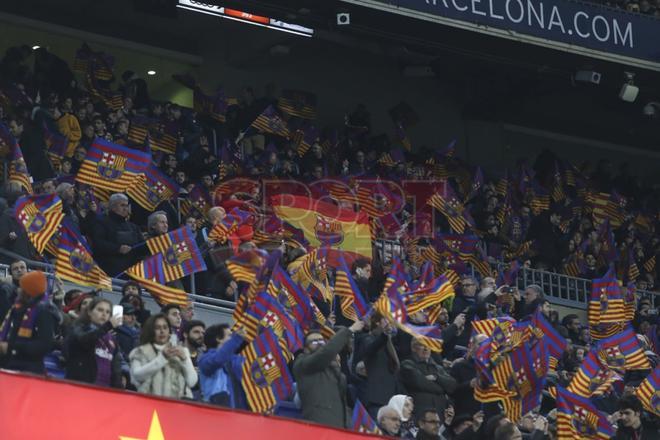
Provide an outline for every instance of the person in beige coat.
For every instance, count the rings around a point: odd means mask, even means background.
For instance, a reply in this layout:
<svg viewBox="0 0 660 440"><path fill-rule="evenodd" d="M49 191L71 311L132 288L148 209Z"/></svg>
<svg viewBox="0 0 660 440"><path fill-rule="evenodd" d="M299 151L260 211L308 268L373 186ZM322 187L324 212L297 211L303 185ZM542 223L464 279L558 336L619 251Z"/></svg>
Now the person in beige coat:
<svg viewBox="0 0 660 440"><path fill-rule="evenodd" d="M162 314L157 314L149 318L144 324L140 338L140 345L131 351L129 356L131 380L139 392L165 397L176 398L193 398L191 389L197 382L198 378L187 348L179 345L173 345L170 341L170 328L166 317Z"/></svg>

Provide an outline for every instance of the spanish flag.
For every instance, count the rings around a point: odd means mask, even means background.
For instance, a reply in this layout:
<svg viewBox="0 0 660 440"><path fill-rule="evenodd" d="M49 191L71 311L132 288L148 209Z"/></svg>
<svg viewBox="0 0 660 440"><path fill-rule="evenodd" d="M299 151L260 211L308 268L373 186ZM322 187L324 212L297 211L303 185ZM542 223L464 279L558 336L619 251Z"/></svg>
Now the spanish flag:
<svg viewBox="0 0 660 440"><path fill-rule="evenodd" d="M349 265L357 257L372 258L371 234L368 216L362 212L357 213L351 210L341 208L329 203L302 196L277 195L271 198L271 204L276 215L293 226L302 230L306 239L312 247L327 247L333 250L342 250ZM333 264L337 257L334 252L330 252L328 256Z"/></svg>

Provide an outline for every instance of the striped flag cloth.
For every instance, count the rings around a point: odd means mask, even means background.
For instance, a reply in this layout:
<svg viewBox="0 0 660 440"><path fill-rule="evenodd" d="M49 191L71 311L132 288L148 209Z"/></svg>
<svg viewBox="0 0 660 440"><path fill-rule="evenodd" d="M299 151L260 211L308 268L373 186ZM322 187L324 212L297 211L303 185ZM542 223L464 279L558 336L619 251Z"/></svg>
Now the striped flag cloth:
<svg viewBox="0 0 660 440"><path fill-rule="evenodd" d="M214 225L209 234L208 238L222 244L226 242L228 237L236 231L239 227L247 222L250 218L250 213L249 213L238 208L234 208L222 219L220 223Z"/></svg>
<svg viewBox="0 0 660 440"><path fill-rule="evenodd" d="M248 403L252 411L260 413L265 413L273 409L277 403L290 397L293 392L293 379L286 364L293 358L286 348L284 341L278 338L271 328L267 328L240 353L245 357L242 368L242 376L241 383L246 395Z"/></svg>
<svg viewBox="0 0 660 440"><path fill-rule="evenodd" d="M657 417L660 417L660 366L657 366L637 388L635 393L645 409Z"/></svg>
<svg viewBox="0 0 660 440"><path fill-rule="evenodd" d="M274 290L268 289L269 293L275 296L279 301L306 330L313 322L315 318L315 313L309 296L302 288L299 284L293 281L287 272L278 265L276 265L273 270L271 277L271 282Z"/></svg>
<svg viewBox="0 0 660 440"><path fill-rule="evenodd" d="M43 122L43 130L44 142L47 147L47 154L53 164L60 164L63 157L67 149L68 143L67 137L61 134L57 128L52 128L45 119Z"/></svg>
<svg viewBox="0 0 660 440"><path fill-rule="evenodd" d="M126 270L125 273L142 287L148 291L160 305L175 304L182 306L186 306L189 302L188 295L185 291L167 286L163 284L164 275L163 270L164 263L162 254L157 254L149 257Z"/></svg>
<svg viewBox="0 0 660 440"><path fill-rule="evenodd" d="M97 138L92 144L76 176L76 181L82 183L116 192L123 192L135 183L138 176L144 172L151 162L150 154L138 151Z"/></svg>
<svg viewBox="0 0 660 440"><path fill-rule="evenodd" d="M537 309L530 322L533 328L542 333L544 342L548 345L550 368L553 372L567 347L567 342L545 317L539 308Z"/></svg>
<svg viewBox="0 0 660 440"><path fill-rule="evenodd" d="M237 100L234 98L227 98L227 97L222 88L219 88L214 96L207 95L199 86L194 86L193 91L193 107L195 111L201 115L206 116L218 122L222 123L226 122L226 113L229 107L229 106L237 104Z"/></svg>
<svg viewBox="0 0 660 440"><path fill-rule="evenodd" d="M483 334L490 338L492 335L496 327L501 326L504 328L508 328L512 326L516 321L515 319L507 316L503 316L501 317L493 318L489 319L475 320L471 321L472 328L473 330L473 334Z"/></svg>
<svg viewBox="0 0 660 440"><path fill-rule="evenodd" d="M270 105L252 122L249 128L255 129L259 132L275 135L288 138L290 134L289 129L286 123L278 114L272 105Z"/></svg>
<svg viewBox="0 0 660 440"><path fill-rule="evenodd" d="M163 258L163 264L164 282L170 282L179 279L187 275L207 270L207 268L200 250L196 242L195 237L189 226L185 226L178 229L162 235L154 237L146 241L147 246L152 255L158 254L162 254Z"/></svg>
<svg viewBox="0 0 660 440"><path fill-rule="evenodd" d="M360 290L352 276L343 256L339 256L339 265L336 269L335 278L334 293L339 297L340 305L343 315L350 320L355 321L362 318L368 313L370 308L368 304L365 300Z"/></svg>
<svg viewBox="0 0 660 440"><path fill-rule="evenodd" d="M167 154L175 154L177 149L178 140L176 134L167 132L165 127L161 124L160 124L150 127L148 138L150 147L154 150L161 151Z"/></svg>
<svg viewBox="0 0 660 440"><path fill-rule="evenodd" d="M440 275L428 284L404 295L407 301L407 309L409 314L413 314L419 311L435 306L439 306L444 301L451 299L455 297L455 292L453 286L444 275Z"/></svg>
<svg viewBox="0 0 660 440"><path fill-rule="evenodd" d="M55 266L55 274L62 279L70 281L80 285L104 289L111 289L111 278L94 262L90 247L84 237L77 231L71 223L65 220L60 227L60 233L57 246Z"/></svg>
<svg viewBox="0 0 660 440"><path fill-rule="evenodd" d="M355 405L353 410L352 419L352 429L357 432L373 434L382 435L382 433L375 422L361 403L359 399L356 399Z"/></svg>
<svg viewBox="0 0 660 440"><path fill-rule="evenodd" d="M436 325L424 326L420 326L405 322L397 322L397 327L401 330L407 333L420 343L426 347L431 351L435 353L442 353L443 347L443 341L440 327Z"/></svg>
<svg viewBox="0 0 660 440"><path fill-rule="evenodd" d="M319 140L320 136L320 132L314 125L309 125L301 129L296 130L292 137L292 141L293 145L296 149L297 153L299 157L303 157L312 145Z"/></svg>
<svg viewBox="0 0 660 440"><path fill-rule="evenodd" d="M226 264L227 268L236 282L241 282L252 283L256 278L259 270L263 264L267 255L265 251L258 250L243 252L227 260Z"/></svg>
<svg viewBox="0 0 660 440"><path fill-rule="evenodd" d="M43 195L27 196L19 198L16 203L14 209L14 215L17 221L23 226L27 233L28 237L38 252L41 254L49 241L57 231L64 216L62 210L62 202L59 197L53 194L45 194Z"/></svg>
<svg viewBox="0 0 660 440"><path fill-rule="evenodd" d="M645 271L651 273L655 272L656 262L656 255L654 255L648 259L643 265L643 267Z"/></svg>
<svg viewBox="0 0 660 440"><path fill-rule="evenodd" d="M569 384L567 390L580 396L588 398L601 395L608 391L616 380L622 381L624 378L608 367L598 355L597 350L591 350L584 359L582 363Z"/></svg>
<svg viewBox="0 0 660 440"><path fill-rule="evenodd" d="M451 188L447 184L446 189L447 193L443 196L439 194L432 195L427 202L427 204L435 208L446 217L450 226L456 233L463 234L466 228L470 226L464 215L465 208Z"/></svg>
<svg viewBox="0 0 660 440"><path fill-rule="evenodd" d="M552 194L551 194L553 202L558 202L563 201L566 197L564 186L563 178L559 164L556 160L555 163L555 172L553 176L554 181L553 182Z"/></svg>
<svg viewBox="0 0 660 440"><path fill-rule="evenodd" d="M278 100L278 109L288 115L311 120L316 119L316 105L317 99L315 95L311 93L298 90L286 89L282 91L282 95Z"/></svg>
<svg viewBox="0 0 660 440"><path fill-rule="evenodd" d="M392 285L381 293L379 297L373 305L374 309L380 313L384 317L396 323L403 323L407 321L408 315L404 299L400 292L405 290L402 284L398 283Z"/></svg>
<svg viewBox="0 0 660 440"><path fill-rule="evenodd" d="M599 341L594 350L597 350L598 357L610 368L620 371L646 369L650 369L651 365L638 340L630 324L626 324L625 330L610 337Z"/></svg>
<svg viewBox="0 0 660 440"><path fill-rule="evenodd" d="M303 348L304 336L299 322L296 321L278 301L278 300L265 292L257 294L251 307L247 312L247 318L244 322L247 334L250 342L256 338L261 328L271 328L279 339L284 338L287 343L288 350L293 353Z"/></svg>
<svg viewBox="0 0 660 440"><path fill-rule="evenodd" d="M516 396L503 399L502 403L507 417L516 424L522 417L540 405L545 380L549 367L547 346L543 344L536 344L532 349L526 344L522 344L510 353L511 364L514 374L508 378L505 387L509 390L516 390Z"/></svg>
<svg viewBox="0 0 660 440"><path fill-rule="evenodd" d="M602 333L597 326L604 324L621 324L626 319L623 294L615 273L614 268L611 266L607 273L601 278L592 280L592 288L588 311L589 324L591 329L592 337L596 337L600 339Z"/></svg>
<svg viewBox="0 0 660 440"><path fill-rule="evenodd" d="M134 184L126 189L126 194L137 202L137 203L148 211L154 211L163 202L171 199L179 194L179 185L157 168L151 165L145 169L144 173L136 178Z"/></svg>
<svg viewBox="0 0 660 440"><path fill-rule="evenodd" d="M19 144L13 136L6 125L0 122L0 150L9 149L10 159L8 174L8 181L17 183L29 194L33 193L32 182L32 178L29 173Z"/></svg>
<svg viewBox="0 0 660 440"><path fill-rule="evenodd" d="M614 429L607 419L607 414L600 412L589 399L575 394L557 385L557 430L558 438L569 440L606 440L612 438L615 433Z"/></svg>
<svg viewBox="0 0 660 440"><path fill-rule="evenodd" d="M212 200L211 196L205 188L198 184L197 183L190 191L182 202L181 205L181 211L184 216L192 215L194 213L198 213L204 216L212 206Z"/></svg>

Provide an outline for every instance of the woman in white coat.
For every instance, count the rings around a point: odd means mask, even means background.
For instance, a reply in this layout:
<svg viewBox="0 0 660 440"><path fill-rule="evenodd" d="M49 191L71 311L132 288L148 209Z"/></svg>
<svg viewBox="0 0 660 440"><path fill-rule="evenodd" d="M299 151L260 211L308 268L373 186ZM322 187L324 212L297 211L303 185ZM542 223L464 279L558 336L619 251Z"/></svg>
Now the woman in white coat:
<svg viewBox="0 0 660 440"><path fill-rule="evenodd" d="M140 345L131 351L129 355L131 379L139 392L173 398L193 398L191 388L196 384L198 379L196 371L191 360L189 351L186 347L173 344L170 340L170 328L166 316L162 314L157 314L149 318L144 324L140 337Z"/></svg>

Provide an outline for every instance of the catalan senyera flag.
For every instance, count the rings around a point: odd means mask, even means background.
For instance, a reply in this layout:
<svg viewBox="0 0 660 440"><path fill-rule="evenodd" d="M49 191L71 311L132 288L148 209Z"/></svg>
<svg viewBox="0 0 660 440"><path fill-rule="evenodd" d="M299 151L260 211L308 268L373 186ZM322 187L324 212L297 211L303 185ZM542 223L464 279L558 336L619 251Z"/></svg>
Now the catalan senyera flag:
<svg viewBox="0 0 660 440"><path fill-rule="evenodd" d="M343 251L344 257L349 264L356 258L361 256L371 259L372 253L371 233L368 218L364 213L358 213L324 202L318 201L308 197L279 195L271 198L271 204L276 215L280 218L293 226L302 230L306 239L312 247L326 247L336 250ZM329 261L336 262L336 257L332 251L329 255Z"/></svg>
<svg viewBox="0 0 660 440"><path fill-rule="evenodd" d="M59 197L53 194L43 194L45 195L25 196L17 200L14 210L14 215L17 221L23 226L27 233L28 237L39 253L43 252L48 242L57 231L64 216L62 210L62 202Z"/></svg>
<svg viewBox="0 0 660 440"><path fill-rule="evenodd" d="M375 422L371 417L367 411L357 398L355 404L353 411L352 418L352 430L362 433L367 433L381 435L382 433Z"/></svg>
<svg viewBox="0 0 660 440"><path fill-rule="evenodd" d="M241 382L247 398L248 404L253 412L264 413L274 408L277 403L290 397L293 392L293 379L288 369L287 363L291 360L291 355L286 348L283 341L278 339L272 329L267 328L250 344L241 352L245 358L242 369L242 378Z"/></svg>
<svg viewBox="0 0 660 440"><path fill-rule="evenodd" d="M627 323L623 331L613 336L599 341L595 348L598 356L609 368L619 371L646 369L650 369L651 365L638 340L630 324Z"/></svg>
<svg viewBox="0 0 660 440"><path fill-rule="evenodd" d="M283 137L288 138L290 134L289 129L285 121L280 116L272 105L266 108L251 124L250 127L260 132L277 135Z"/></svg>
<svg viewBox="0 0 660 440"><path fill-rule="evenodd" d="M427 204L433 207L445 216L452 230L459 234L463 234L467 228L471 226L470 222L465 215L466 211L464 206L450 186L446 184L445 189L445 194L439 194L437 193L431 196L427 202Z"/></svg>
<svg viewBox="0 0 660 440"><path fill-rule="evenodd" d="M163 269L166 282L174 281L190 274L206 270L206 265L200 250L195 240L195 238L189 226L185 226L178 229L162 235L151 238L145 242L152 255L161 253L163 256Z"/></svg>
<svg viewBox="0 0 660 440"><path fill-rule="evenodd" d="M340 255L340 265L336 269L334 292L339 298L342 312L344 316L353 321L363 318L368 312L370 308L368 304L365 300L359 288L352 277L344 258Z"/></svg>
<svg viewBox="0 0 660 440"><path fill-rule="evenodd" d="M440 327L436 325L424 326L419 326L404 322L397 322L397 327L401 330L409 334L421 344L433 352L438 353L442 353L443 347L443 341Z"/></svg>
<svg viewBox="0 0 660 440"><path fill-rule="evenodd" d="M164 285L162 281L164 277L163 268L165 264L163 255L159 253L151 256L126 270L125 273L139 284L151 294L160 305L173 304L184 306L189 303L188 295L185 291Z"/></svg>
<svg viewBox="0 0 660 440"><path fill-rule="evenodd" d="M134 184L138 176L144 172L151 162L150 154L138 151L97 138L92 144L76 176L76 181L82 183L116 192L123 192Z"/></svg>
<svg viewBox="0 0 660 440"><path fill-rule="evenodd" d="M660 417L660 366L657 366L637 388L635 393L645 409L657 417Z"/></svg>
<svg viewBox="0 0 660 440"><path fill-rule="evenodd" d="M242 282L251 283L255 280L260 269L264 263L267 254L261 250L257 250L255 251L245 251L227 260L226 264L227 268L236 282Z"/></svg>
<svg viewBox="0 0 660 440"><path fill-rule="evenodd" d="M62 279L70 281L80 285L104 289L111 289L111 278L94 262L90 247L85 239L68 221L64 221L61 226L57 249L55 265L55 274Z"/></svg>
<svg viewBox="0 0 660 440"><path fill-rule="evenodd" d="M454 297L455 293L453 286L443 274L432 280L430 284L418 287L418 289L404 295L407 302L408 313L413 314L421 310L441 304L444 301Z"/></svg>
<svg viewBox="0 0 660 440"><path fill-rule="evenodd" d="M287 114L305 119L316 119L316 96L309 92L287 89L282 91L282 95L278 100L278 109Z"/></svg>
<svg viewBox="0 0 660 440"><path fill-rule="evenodd" d="M473 330L473 334L484 334L490 338L495 328L501 325L504 326L512 326L516 321L515 319L507 316L500 317L480 320L475 320L471 321L472 328Z"/></svg>
<svg viewBox="0 0 660 440"><path fill-rule="evenodd" d="M615 433L612 425L608 422L607 415L599 411L589 399L575 394L557 385L557 428L558 438L569 440L606 440L612 438Z"/></svg>
<svg viewBox="0 0 660 440"><path fill-rule="evenodd" d="M171 179L156 167L151 165L145 169L143 174L138 176L130 187L126 188L126 194L148 211L154 211L163 202L171 199L179 194L179 185Z"/></svg>

